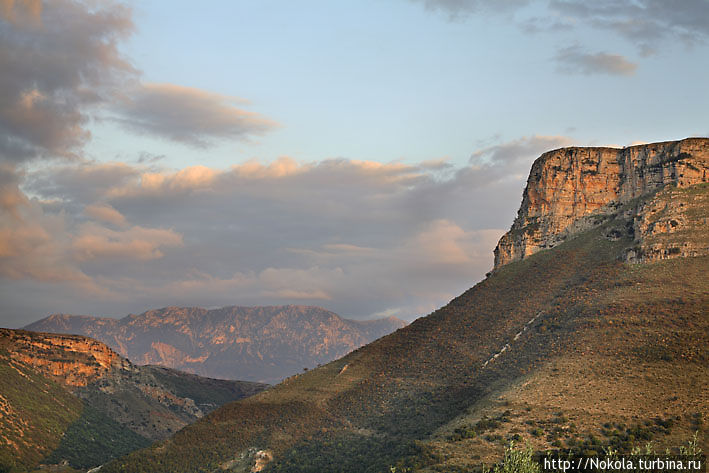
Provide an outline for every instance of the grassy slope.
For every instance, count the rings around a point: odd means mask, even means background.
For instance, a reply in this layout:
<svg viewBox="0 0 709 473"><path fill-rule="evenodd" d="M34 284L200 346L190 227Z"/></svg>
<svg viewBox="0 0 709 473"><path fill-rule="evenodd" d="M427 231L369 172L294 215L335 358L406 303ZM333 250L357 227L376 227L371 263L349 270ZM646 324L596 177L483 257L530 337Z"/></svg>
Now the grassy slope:
<svg viewBox="0 0 709 473"><path fill-rule="evenodd" d="M380 472L395 464L446 472L499 454L509 435L532 439L540 449L554 442L554 426L573 431L573 442L585 442L608 422L635 428L657 416L663 424L672 416L673 429L645 427L659 443L671 443L699 426L693 414L707 414L707 389L709 286L706 276L709 257L672 260L647 265L626 265L619 259L632 242L629 238L610 241L601 235L618 222L611 222L557 247L504 267L439 310L398 331L321 368L302 374L254 397L224 406L165 442L110 464L102 471L211 471L251 447L272 449L277 460L269 466L274 471L307 471ZM502 406L508 411L504 428L489 429L474 438L454 440L454 429L474 425L484 415L499 417ZM486 367L482 364L509 342L510 348ZM513 339L534 317L539 316L517 340ZM639 441L648 435L636 430Z"/></svg>
<svg viewBox="0 0 709 473"><path fill-rule="evenodd" d="M37 464L59 444L62 435L70 425L80 417L82 409L82 402L57 384L20 363L12 361L2 347L0 348L0 471L10 471L10 467L29 468Z"/></svg>
<svg viewBox="0 0 709 473"><path fill-rule="evenodd" d="M40 464L60 464L66 459L71 466L79 468L95 466L114 458L150 444L148 440L123 427L99 412L84 405L82 401L60 385L22 363L10 359L4 349L0 348L0 438L0 471L28 471Z"/></svg>
<svg viewBox="0 0 709 473"><path fill-rule="evenodd" d="M258 383L208 379L160 367L141 367L139 372L116 378L108 384L91 384L73 391L35 368L13 359L9 353L20 349L10 336L0 337L0 471L24 471L37 467L40 463L54 465L66 462L74 468L87 468L96 466L150 444L151 440L131 430L144 414L146 422L157 422L187 415L143 395L138 386L160 387L178 396L189 397L202 411L210 411L222 404L261 391L266 386ZM71 360L76 358L88 364L95 362L84 354L71 352L59 346L47 350L41 356ZM122 404L129 414L127 422L120 423L109 416L119 417ZM22 332L23 336L32 336L33 332ZM35 349L34 354L40 354L39 349Z"/></svg>

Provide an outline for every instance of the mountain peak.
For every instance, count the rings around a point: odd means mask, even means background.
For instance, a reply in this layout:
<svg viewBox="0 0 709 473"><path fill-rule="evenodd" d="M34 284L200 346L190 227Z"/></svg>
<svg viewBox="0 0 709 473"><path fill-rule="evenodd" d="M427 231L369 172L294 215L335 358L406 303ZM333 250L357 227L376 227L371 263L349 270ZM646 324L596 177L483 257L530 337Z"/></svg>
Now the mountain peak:
<svg viewBox="0 0 709 473"><path fill-rule="evenodd" d="M629 255L629 259L656 259L709 253L707 245L679 247L663 247L652 240L662 239L658 233L671 233L679 222L688 218L679 207L674 210L667 199L663 202L650 203L655 194L669 186L684 189L709 181L709 138L688 138L683 140L653 143L621 148L597 147L569 147L546 152L533 163L518 214L510 230L500 240L495 250L495 269L507 263L525 258L541 250L556 246L572 236L602 223L633 206L632 211L627 212L628 228L624 231L635 238L638 250ZM666 222L654 222L653 228L642 228L650 210L664 212Z"/></svg>

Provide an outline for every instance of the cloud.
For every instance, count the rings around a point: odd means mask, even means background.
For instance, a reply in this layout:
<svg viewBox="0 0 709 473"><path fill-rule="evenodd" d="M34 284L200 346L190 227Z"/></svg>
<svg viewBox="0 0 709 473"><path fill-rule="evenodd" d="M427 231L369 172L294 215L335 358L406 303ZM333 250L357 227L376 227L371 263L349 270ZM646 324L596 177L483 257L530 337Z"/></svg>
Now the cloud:
<svg viewBox="0 0 709 473"><path fill-rule="evenodd" d="M107 204L89 204L84 209L84 213L88 216L96 220L119 226L125 225L126 221L125 217L119 212L111 206Z"/></svg>
<svg viewBox="0 0 709 473"><path fill-rule="evenodd" d="M166 158L166 155L163 154L157 155L144 151L140 153L136 163L143 164L153 164Z"/></svg>
<svg viewBox="0 0 709 473"><path fill-rule="evenodd" d="M529 4L531 0L409 0L414 3L422 3L428 11L439 11L448 15L449 19L454 20L463 18L474 13L490 13L509 12L525 6Z"/></svg>
<svg viewBox="0 0 709 473"><path fill-rule="evenodd" d="M591 2L584 0L552 0L548 2L536 2L521 0L509 0L501 2L486 0L408 0L413 3L423 4L428 11L447 13L449 20L461 20L474 14L485 14L498 13L517 14L518 23L522 31L531 34L546 32L557 34L581 28L590 28L594 30L610 31L636 46L641 56L654 55L665 41L678 39L689 46L705 42L709 36L709 3L705 0L600 0ZM606 68L612 70L626 70L627 65L612 57L607 58L602 54L594 60L607 64ZM523 13L526 7L535 3L535 9ZM525 16L527 12L534 16Z"/></svg>
<svg viewBox="0 0 709 473"><path fill-rule="evenodd" d="M119 45L133 33L132 11L124 5L110 0L99 2L75 0L59 0L43 3L38 0L0 0L0 104L0 160L17 164L38 158L81 159L84 145L91 139L90 119L112 118L134 132L153 135L200 148L208 147L218 140L247 140L278 127L276 123L258 114L236 106L246 104L241 99L174 84L140 83L140 72L120 52Z"/></svg>
<svg viewBox="0 0 709 473"><path fill-rule="evenodd" d="M129 35L133 27L129 9L109 1L94 9L80 2L61 0L46 3L43 8L39 2L4 0L1 6L0 33L0 93L0 160L18 162L42 156L59 157L73 157L90 136L86 126L89 108L104 101L124 82L136 72L118 50L118 42Z"/></svg>
<svg viewBox="0 0 709 473"><path fill-rule="evenodd" d="M41 25L42 0L0 0L0 18L14 25L36 27Z"/></svg>
<svg viewBox="0 0 709 473"><path fill-rule="evenodd" d="M709 3L705 0L639 0L631 2L623 0L607 0L592 2L577 0L553 0L548 4L551 12L561 15L569 21L579 24L588 24L595 28L609 30L627 39L640 48L641 52L650 53L654 46L669 38L679 39L689 44L705 41L709 35L709 24L706 20L709 16Z"/></svg>
<svg viewBox="0 0 709 473"><path fill-rule="evenodd" d="M259 135L278 127L276 123L258 114L237 108L234 104L245 102L240 99L193 88L170 84L146 83L129 92L115 109L119 115L118 122L136 132L154 135L200 148L208 147L216 139L234 139L243 140L255 135Z"/></svg>
<svg viewBox="0 0 709 473"><path fill-rule="evenodd" d="M183 246L182 236L171 230L165 229L144 228L139 226L134 226L126 230L115 230L107 228L95 223L88 223L80 226L78 234L73 238L72 247L75 259L80 262L97 259L112 260L120 259L139 260L152 260L161 258L165 255L160 248Z"/></svg>
<svg viewBox="0 0 709 473"><path fill-rule="evenodd" d="M513 165L521 162L528 163L531 156L537 156L544 152L558 148L572 145L572 139L562 136L551 136L535 135L527 137L523 137L503 143L487 147L477 151L472 154L470 160L471 164L489 163L499 165Z"/></svg>
<svg viewBox="0 0 709 473"><path fill-rule="evenodd" d="M175 170L156 170L140 164L86 162L58 164L0 178L7 183L3 201L23 219L20 226L8 209L0 219L4 229L25 229L14 236L3 255L3 286L37 294L30 305L45 307L51 305L44 297L72 302L53 311L69 311L74 303L82 313L96 306L99 313L117 315L172 304L212 306L234 304L257 305L295 302L322 305L345 316L362 318L387 311L409 319L433 309L474 284L492 267L492 247L514 218L530 164L541 152L572 143L568 138L555 136L529 136L506 142L490 143L472 154L468 165L455 166L444 160L411 164L332 159L304 163L285 156L269 163L251 161L224 169L196 166Z"/></svg>
<svg viewBox="0 0 709 473"><path fill-rule="evenodd" d="M635 74L637 68L636 64L629 61L621 55L605 53L606 52L592 53L587 53L577 46L571 46L571 47L560 49L554 58L561 72L572 74L582 74L586 75L599 74L626 76L631 76Z"/></svg>
<svg viewBox="0 0 709 473"><path fill-rule="evenodd" d="M84 207L84 215L72 213L75 207L60 198L49 203L27 196L19 186L25 175L16 171L12 165L0 165L0 278L10 281L28 280L43 283L66 284L82 292L83 297L106 297L112 290L105 287L81 265L87 262L110 262L119 259L125 262L150 260L163 257L162 248L175 247L182 245L182 236L171 230L130 225L120 213L107 204L89 204ZM124 227L120 229L111 229L102 225L106 222ZM59 211L47 211L46 208L55 208ZM83 197L92 193L78 193Z"/></svg>

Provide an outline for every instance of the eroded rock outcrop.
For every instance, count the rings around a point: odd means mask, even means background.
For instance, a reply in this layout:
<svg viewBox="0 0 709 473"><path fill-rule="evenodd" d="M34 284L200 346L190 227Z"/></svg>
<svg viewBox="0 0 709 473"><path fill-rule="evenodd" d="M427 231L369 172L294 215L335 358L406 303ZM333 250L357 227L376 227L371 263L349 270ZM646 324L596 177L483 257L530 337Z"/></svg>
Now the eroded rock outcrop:
<svg viewBox="0 0 709 473"><path fill-rule="evenodd" d="M628 259L653 259L686 255L707 254L704 242L692 243L681 248L664 246L660 234L679 230L685 218L682 207L669 205L667 200L652 201L653 195L666 188L684 189L709 182L709 138L690 138L680 141L655 143L624 148L574 147L559 149L545 153L536 160L532 166L518 214L510 230L500 240L495 250L495 268L526 257L543 249L554 247L575 234L605 222L608 217L637 201L638 205L633 210L637 215L630 215L633 235L637 243L637 252L628 255ZM666 218L660 223L650 215L661 210Z"/></svg>
<svg viewBox="0 0 709 473"><path fill-rule="evenodd" d="M85 401L89 405L131 430L146 438L154 440L166 437L222 404L260 392L267 386L257 383L211 379L154 366L136 366L103 343L83 336L34 332L0 328L0 351L8 361L26 367L66 387L68 391ZM0 414L8 409L0 396Z"/></svg>

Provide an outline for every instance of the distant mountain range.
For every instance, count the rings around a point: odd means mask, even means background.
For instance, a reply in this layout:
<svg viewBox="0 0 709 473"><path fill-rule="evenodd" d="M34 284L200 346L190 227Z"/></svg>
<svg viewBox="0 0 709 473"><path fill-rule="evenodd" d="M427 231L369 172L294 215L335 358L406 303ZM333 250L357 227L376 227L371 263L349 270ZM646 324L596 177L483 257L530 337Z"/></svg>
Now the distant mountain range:
<svg viewBox="0 0 709 473"><path fill-rule="evenodd" d="M26 330L45 332L79 334L100 340L134 363L159 365L213 378L247 380L272 383L299 372L333 360L363 345L405 326L405 322L394 317L364 321L348 320L322 308L310 306L286 305L263 307L246 307L236 306L214 309L171 307L148 311L138 315L129 315L121 319L61 314L55 314L27 326Z"/></svg>
<svg viewBox="0 0 709 473"><path fill-rule="evenodd" d="M20 471L24 468L32 469L40 463L59 464L66 461L75 468L95 467L114 457L148 445L153 441L165 438L223 404L259 392L268 386L258 383L210 379L155 366L136 366L102 343L83 336L40 333L20 330L0 329L0 439L0 471Z"/></svg>

